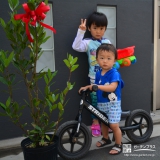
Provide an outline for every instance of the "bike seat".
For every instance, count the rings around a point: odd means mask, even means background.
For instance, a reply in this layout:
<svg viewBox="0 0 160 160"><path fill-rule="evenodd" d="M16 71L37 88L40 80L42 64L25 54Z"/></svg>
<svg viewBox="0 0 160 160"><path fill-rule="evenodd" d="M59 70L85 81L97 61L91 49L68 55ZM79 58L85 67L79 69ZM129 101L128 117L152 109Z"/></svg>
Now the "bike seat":
<svg viewBox="0 0 160 160"><path fill-rule="evenodd" d="M131 111L129 110L123 110L121 114L121 118L123 118L128 117L131 113Z"/></svg>

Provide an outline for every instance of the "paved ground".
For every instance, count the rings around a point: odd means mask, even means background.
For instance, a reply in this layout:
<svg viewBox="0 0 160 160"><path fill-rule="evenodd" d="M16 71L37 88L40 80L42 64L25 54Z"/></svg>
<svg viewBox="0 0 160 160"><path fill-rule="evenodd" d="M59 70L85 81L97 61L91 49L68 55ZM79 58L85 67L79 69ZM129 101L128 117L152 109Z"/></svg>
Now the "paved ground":
<svg viewBox="0 0 160 160"><path fill-rule="evenodd" d="M123 144L131 144L131 153L121 153L121 154L117 156L109 155L108 153L109 151L112 147L114 143L111 144L106 147L102 148L97 148L95 145L98 140L102 138L101 137L97 138L92 137L92 144L90 150L86 156L81 159L82 160L118 160L116 159L125 160L139 160L143 159L148 160L154 159L152 160L159 160L160 158L160 111L158 111L154 114L151 114L154 124L153 132L151 137L149 141L139 145L132 144L128 138L127 136L124 136L122 140ZM24 137L19 137L21 138L17 138L9 140L0 141L0 160L23 160L23 154L19 145L19 144L23 138ZM134 152L135 148L139 148L143 149L143 147L145 147L153 150L155 151L145 151L147 150L139 151L135 151ZM58 160L63 160L63 159L59 157ZM110 134L110 138L112 135L113 134Z"/></svg>
<svg viewBox="0 0 160 160"><path fill-rule="evenodd" d="M139 160L143 159L148 160L154 159L152 160L159 160L160 158L160 136L152 138L147 142L139 145L135 145L130 143L131 145L131 153L122 153L117 156L109 155L108 152L110 151L111 147L108 147L101 149L90 151L82 160L114 160L118 160L116 159L123 160ZM155 146L155 151L144 151L146 150L139 151L135 151L133 150L137 150L133 148L137 146L139 147L143 145L145 147L151 146L148 148L154 150L151 148ZM122 152L126 152L125 150Z"/></svg>
<svg viewBox="0 0 160 160"><path fill-rule="evenodd" d="M90 151L88 153L85 157L80 160L153 160L159 160L160 158L160 136L157 137L154 137L149 140L148 142L140 144L141 145L135 145L130 143L128 144L131 144L131 153L122 153L118 155L112 155L108 154L108 153L112 147L107 147ZM153 151L144 151L146 150L139 151L135 151L133 150L137 150L133 148L142 146L147 148L149 145L149 149L155 150ZM61 158L57 159L60 160L64 160ZM155 146L155 149L152 148Z"/></svg>

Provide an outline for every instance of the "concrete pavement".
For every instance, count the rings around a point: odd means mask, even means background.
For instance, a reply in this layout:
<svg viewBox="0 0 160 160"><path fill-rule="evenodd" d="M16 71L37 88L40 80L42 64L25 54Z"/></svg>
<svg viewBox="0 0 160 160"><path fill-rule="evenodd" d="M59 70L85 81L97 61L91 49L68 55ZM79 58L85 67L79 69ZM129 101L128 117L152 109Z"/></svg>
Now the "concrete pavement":
<svg viewBox="0 0 160 160"><path fill-rule="evenodd" d="M103 148L90 151L89 151L87 155L80 160L159 160L160 158L160 136L156 137L154 137L150 138L150 140L144 143L137 145L130 143L124 144L125 146L128 145L131 147L127 149L129 150L128 151L123 149L122 153L118 155L110 155L109 152L112 147L113 146ZM149 150L139 149L137 152L137 150L138 146L140 148L142 146L144 148L149 148ZM64 160L61 158L57 159L60 160ZM152 148L155 147L154 149ZM123 147L124 149L124 146Z"/></svg>
<svg viewBox="0 0 160 160"><path fill-rule="evenodd" d="M122 160L128 159L126 160L133 159L137 159L135 160L142 158L140 159L151 160L149 159L159 160L160 156L160 114L160 110L158 110L154 113L151 113L151 116L153 120L154 124L153 132L151 138L148 142L141 144L138 146L136 147L139 147L143 145L145 146L156 147L155 151L149 151L144 153L144 151L135 152L127 154L121 153L123 154L118 155L118 159L124 159ZM23 138L24 140L24 137L19 137L21 138L15 138L10 140L6 140L0 141L0 160L24 160L22 151L21 153L20 143ZM112 160L116 159L117 160L117 156L113 156L108 154L109 150L110 150L114 143L102 148L97 148L95 145L98 140L102 138L100 137L98 138L92 137L92 144L89 153L81 160L90 160L88 159L94 160L98 160L96 159L103 160ZM130 141L126 135L122 138L122 143L127 144L131 144L132 150L134 150L135 145L130 142ZM58 160L63 160L62 158L58 158ZM109 136L112 137L112 135Z"/></svg>

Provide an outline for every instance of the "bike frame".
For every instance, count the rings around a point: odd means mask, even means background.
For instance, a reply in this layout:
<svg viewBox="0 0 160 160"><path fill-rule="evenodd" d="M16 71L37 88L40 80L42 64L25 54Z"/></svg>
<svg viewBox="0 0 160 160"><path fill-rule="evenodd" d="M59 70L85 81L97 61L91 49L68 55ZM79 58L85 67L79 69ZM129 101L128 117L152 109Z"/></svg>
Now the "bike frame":
<svg viewBox="0 0 160 160"><path fill-rule="evenodd" d="M105 113L101 111L92 105L91 104L87 98L88 95L87 95L89 91L88 90L86 91L82 91L82 94L80 102L79 111L77 116L76 119L78 122L76 133L77 132L78 134L80 126L81 125L82 117L83 110L84 108L88 110L91 114L95 115L98 120L103 123L110 128L109 121L108 123L108 118ZM127 130L137 129L141 127L140 124L136 124L136 125L129 126L125 127L126 126L121 127L120 125L120 128L122 132L122 133ZM125 118L129 116L130 115L130 111L122 111L121 117Z"/></svg>

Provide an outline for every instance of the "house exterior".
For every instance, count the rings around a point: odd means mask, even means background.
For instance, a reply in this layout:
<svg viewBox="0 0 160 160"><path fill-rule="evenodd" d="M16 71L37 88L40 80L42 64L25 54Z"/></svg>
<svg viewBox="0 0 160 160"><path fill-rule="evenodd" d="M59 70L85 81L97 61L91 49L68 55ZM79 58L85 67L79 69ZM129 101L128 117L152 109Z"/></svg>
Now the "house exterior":
<svg viewBox="0 0 160 160"><path fill-rule="evenodd" d="M69 101L65 109L64 117L62 122L74 119L78 111L80 96L79 98L78 91L81 86L87 85L88 81L88 66L87 55L84 53L78 53L72 49L72 44L77 32L78 27L80 24L80 19L85 18L94 11L103 11L108 14L108 19L115 25L111 26L109 22L109 31L108 38L112 40L113 44L118 48L123 48L131 46L135 46L135 55L137 59L137 63L128 67L120 68L119 70L125 83L125 87L122 91L122 109L124 110L145 109L147 112L154 111L160 107L158 95L160 91L158 83L160 77L158 73L158 56L159 58L158 51L160 49L158 45L159 41L159 13L160 0L111 0L66 0L68 1L60 0L49 0L52 7L51 18L53 21L53 25L57 32L52 38L53 49L51 53L54 65L53 70L58 70L58 74L55 79L57 88L62 89L67 79L68 72L62 60L65 59L68 53L72 54L74 57L78 57L79 68L72 74L72 82L76 82L73 90L68 95ZM21 130L15 129L15 126L5 117L0 117L0 127L2 128L0 134L0 140L5 139L22 136ZM7 50L10 46L9 42L6 38L2 28L0 28L0 49ZM8 15L9 9L7 1L3 1L1 5L0 15L4 20L8 20L9 16ZM87 125L91 125L91 114L84 110L83 120ZM22 122L30 116L28 111L26 108L25 113L26 113L22 118ZM18 86L22 89L16 92L21 92L22 95L27 95L21 86ZM0 97L0 101L6 98L2 93ZM0 88L3 90L4 88L2 84L0 84ZM14 96L21 101L22 98ZM24 0L20 0L20 2L27 2ZM153 18L155 14L157 18Z"/></svg>

